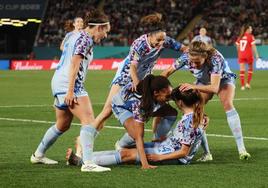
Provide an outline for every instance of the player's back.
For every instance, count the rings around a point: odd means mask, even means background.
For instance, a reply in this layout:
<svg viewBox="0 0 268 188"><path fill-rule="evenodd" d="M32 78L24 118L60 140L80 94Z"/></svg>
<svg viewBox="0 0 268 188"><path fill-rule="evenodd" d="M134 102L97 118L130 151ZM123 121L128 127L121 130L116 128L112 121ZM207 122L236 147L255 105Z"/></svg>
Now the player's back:
<svg viewBox="0 0 268 188"><path fill-rule="evenodd" d="M238 54L239 58L244 58L253 56L252 47L253 44L255 44L255 40L253 35L249 33L245 33L242 37L237 40L236 43L239 47L239 51Z"/></svg>

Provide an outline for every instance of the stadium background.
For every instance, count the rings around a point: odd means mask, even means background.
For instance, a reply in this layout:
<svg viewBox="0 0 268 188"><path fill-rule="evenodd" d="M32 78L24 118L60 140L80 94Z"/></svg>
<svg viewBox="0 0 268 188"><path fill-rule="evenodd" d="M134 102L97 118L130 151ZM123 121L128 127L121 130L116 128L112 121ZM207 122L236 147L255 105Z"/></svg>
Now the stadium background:
<svg viewBox="0 0 268 188"><path fill-rule="evenodd" d="M268 158L267 97L268 41L267 37L268 27L268 1L262 0L228 0L224 1L208 0L108 0L0 0L0 133L0 187L127 187L245 187L267 187ZM200 26L205 26L208 30L208 35L212 37L214 46L227 58L232 69L238 68L234 43L243 23L251 23L253 27L253 33L257 40L257 48L263 61L256 63L252 86L252 90L244 92L237 90L235 104L241 116L245 142L253 158L249 161L243 162L238 160L235 145L225 119L223 111L216 96L208 105L206 111L211 117L211 124L208 130L210 147L214 156L214 161L204 164L194 163L188 166L163 166L154 171L140 171L139 166L127 165L112 168L112 173L106 174L81 174L79 168L66 166L64 161L65 149L73 145L73 140L80 130L76 120L70 130L48 152L48 156L60 160L60 165L51 167L40 165L35 166L30 164L29 158L44 132L55 119L52 106L52 97L50 91L50 81L54 71L39 71L39 69L54 69L60 55L59 45L65 34L63 27L65 21L78 15L82 15L90 7L102 8L111 18L112 31L109 36L102 44L94 49L95 61L90 69L102 69L109 64L108 69L115 69L120 59L126 57L130 43L141 34L137 24L141 16L157 11L163 13L165 19L168 26L167 32L171 36L186 44L197 34ZM86 84L92 100L95 114L99 113L105 99L110 82L114 74L114 70L90 70ZM96 150L102 150L113 149L114 142L123 134L124 130L119 128L117 120L112 117L96 142ZM193 82L193 77L182 70L171 77L171 83L176 84L183 82ZM158 69L163 69L179 55L167 50L158 65ZM150 140L150 131L147 131L145 139ZM25 71L9 71L12 68Z"/></svg>
<svg viewBox="0 0 268 188"><path fill-rule="evenodd" d="M206 27L215 47L228 59L231 68L238 69L236 61L237 54L234 44L243 23L248 23L252 24L257 46L260 56L264 61L254 68L261 69L268 69L268 45L267 33L268 23L268 2L263 0L245 1L237 1L229 0L225 1L201 0L194 0L190 1L184 0L171 0L167 1L159 0L149 0L145 1L139 0L123 0L119 1L115 0L76 0L13 0L12 2L8 0L2 0L0 4L0 69L39 69L42 64L50 68L55 68L54 64L58 60L61 54L59 46L66 33L64 30L64 22L77 16L83 16L88 8L97 8L102 9L110 16L112 29L107 39L99 46L94 48L94 59L112 59L108 62L113 63L113 58L124 58L128 53L129 46L135 38L142 34L142 30L138 26L140 18L145 15L156 11L162 13L164 19L166 23L168 35L177 39L187 45L195 35L197 35L200 27ZM180 55L170 50L165 50L161 57L164 58L174 58ZM12 65L12 60L27 60L31 60L35 59L40 60L56 60L56 61L18 62ZM100 69L108 63L107 61L103 62L98 61L102 66L91 66L92 69ZM162 64L171 63L163 61Z"/></svg>

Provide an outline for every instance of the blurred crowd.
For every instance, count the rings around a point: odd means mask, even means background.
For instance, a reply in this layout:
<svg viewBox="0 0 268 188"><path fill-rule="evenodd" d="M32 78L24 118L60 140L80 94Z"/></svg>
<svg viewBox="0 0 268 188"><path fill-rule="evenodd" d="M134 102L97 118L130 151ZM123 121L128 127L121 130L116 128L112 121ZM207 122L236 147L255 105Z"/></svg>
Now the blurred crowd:
<svg viewBox="0 0 268 188"><path fill-rule="evenodd" d="M83 0L49 0L47 8L45 13L45 17L41 25L40 32L38 38L36 42L38 46L60 46L60 44L64 37L66 33L65 29L64 31L64 26L66 21L71 19L72 21L76 16L84 17L85 13L88 8L97 7L98 3L98 0L91 0L87 1Z"/></svg>
<svg viewBox="0 0 268 188"><path fill-rule="evenodd" d="M239 36L240 30L243 24L250 24L253 28L253 33L256 39L256 44L268 44L268 1L266 0L229 0L218 0L213 2L210 7L204 10L204 15L201 21L197 24L195 28L189 35L190 41L199 31L199 27L204 27L208 30L208 34L212 39L214 44L221 45L234 45L237 38Z"/></svg>
<svg viewBox="0 0 268 188"><path fill-rule="evenodd" d="M139 36L144 33L139 26L139 22L141 17L151 13L158 12L162 14L166 25L168 35L175 38L179 35L188 23L198 14L203 14L202 19L197 23L192 31L188 35L187 39L183 40L187 43L198 33L200 27L205 27L208 31L207 35L211 37L214 45L233 45L240 31L242 24L247 23L252 24L253 28L253 33L255 36L257 44L267 44L268 12L268 1L264 0L252 0L250 1L244 0L167 0L105 0L101 1L95 0L50 0L46 12L37 41L37 46L59 46L66 33L64 29L65 20L72 19L77 16L83 16L88 8L92 8L101 7L110 18L112 29L107 39L101 44L108 46L128 46Z"/></svg>

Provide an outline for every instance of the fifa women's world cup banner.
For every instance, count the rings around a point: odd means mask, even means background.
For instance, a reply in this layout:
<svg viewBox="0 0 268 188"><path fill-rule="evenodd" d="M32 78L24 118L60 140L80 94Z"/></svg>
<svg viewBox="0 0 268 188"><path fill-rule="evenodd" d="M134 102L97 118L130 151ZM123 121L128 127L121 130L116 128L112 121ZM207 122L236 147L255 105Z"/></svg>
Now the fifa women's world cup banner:
<svg viewBox="0 0 268 188"><path fill-rule="evenodd" d="M13 70L49 70L56 69L59 62L58 60L12 60L10 65L10 69ZM93 70L116 70L120 64L121 63L122 63L124 59L95 59L89 64L88 69ZM162 58L158 59L156 64L154 67L155 70L162 70L166 69L173 63L175 59L171 58ZM256 70L268 70L268 60L264 59L259 59L255 61L254 66ZM228 61L229 65L232 70L239 70L239 66L236 58L228 58L230 59L225 59Z"/></svg>

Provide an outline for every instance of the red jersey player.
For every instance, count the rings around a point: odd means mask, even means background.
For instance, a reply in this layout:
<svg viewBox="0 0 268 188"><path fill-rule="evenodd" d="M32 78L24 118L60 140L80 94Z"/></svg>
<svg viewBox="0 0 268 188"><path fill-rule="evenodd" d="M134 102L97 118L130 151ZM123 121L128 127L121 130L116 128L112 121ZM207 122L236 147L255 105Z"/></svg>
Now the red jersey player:
<svg viewBox="0 0 268 188"><path fill-rule="evenodd" d="M245 85L246 87L246 88L250 89L250 82L252 78L253 69L253 65L254 59L252 50L253 51L254 51L256 57L258 60L259 57L255 43L255 39L253 35L252 34L252 27L249 25L243 25L241 29L240 35L237 40L236 42L238 53L238 60L240 67L240 76L241 90L245 90ZM245 83L244 79L245 75L245 68L246 70L245 64L248 64L248 74L246 86Z"/></svg>

